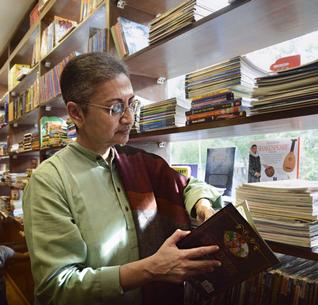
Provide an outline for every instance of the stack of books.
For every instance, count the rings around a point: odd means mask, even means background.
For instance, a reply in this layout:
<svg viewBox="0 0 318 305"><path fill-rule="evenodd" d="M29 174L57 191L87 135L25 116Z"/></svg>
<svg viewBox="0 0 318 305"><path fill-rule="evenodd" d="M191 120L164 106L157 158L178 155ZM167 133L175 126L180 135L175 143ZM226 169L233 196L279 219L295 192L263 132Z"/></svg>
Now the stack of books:
<svg viewBox="0 0 318 305"><path fill-rule="evenodd" d="M41 132L40 137L41 145L41 149L51 147L55 147L60 146L66 144L67 140L67 126L65 120L62 118L54 116L49 117L45 116L43 116L40 120Z"/></svg>
<svg viewBox="0 0 318 305"><path fill-rule="evenodd" d="M239 203L245 200L248 205L257 229L264 239L271 241L294 245L303 247L314 248L318 248L318 181L292 180L282 180L280 181L272 181L244 184L236 189L236 201Z"/></svg>
<svg viewBox="0 0 318 305"><path fill-rule="evenodd" d="M192 99L191 111L187 113L187 124L206 122L219 119L233 118L246 116L246 109L249 105L252 93L255 83L256 76L264 75L264 71L260 70L244 57L236 57L231 59L186 75L185 82L185 89L186 97Z"/></svg>
<svg viewBox="0 0 318 305"><path fill-rule="evenodd" d="M185 126L185 112L190 108L188 102L177 98L170 98L172 99L165 100L155 103L148 105L142 106L140 113L140 120L139 124L140 132L176 127Z"/></svg>
<svg viewBox="0 0 318 305"><path fill-rule="evenodd" d="M214 11L213 7L213 1L195 0L189 0L191 1L186 1L162 14L157 17L150 22L149 44L153 44L167 37L183 28L190 25L196 21L210 14Z"/></svg>
<svg viewBox="0 0 318 305"><path fill-rule="evenodd" d="M132 21L122 17L118 17L115 25L111 27L111 31L114 42L118 55L122 57L130 55L148 46L148 42L149 30L148 26Z"/></svg>
<svg viewBox="0 0 318 305"><path fill-rule="evenodd" d="M251 109L251 113L254 114L281 111L307 106L314 106L318 105L318 59L308 64L295 68L275 73L275 74L259 78L258 78L256 83L257 87L253 93L253 97L258 100L252 102L253 109Z"/></svg>

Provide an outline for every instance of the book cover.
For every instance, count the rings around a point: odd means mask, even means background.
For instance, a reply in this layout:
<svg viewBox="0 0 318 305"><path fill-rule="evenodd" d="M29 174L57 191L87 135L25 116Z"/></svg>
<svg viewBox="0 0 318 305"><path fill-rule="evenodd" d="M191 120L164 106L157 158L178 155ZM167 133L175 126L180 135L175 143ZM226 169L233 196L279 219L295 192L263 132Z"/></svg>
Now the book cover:
<svg viewBox="0 0 318 305"><path fill-rule="evenodd" d="M185 166L191 169L190 170L189 176L191 176L195 178L197 178L198 174L198 164L192 164L184 163L181 163L177 164L172 164L173 169L175 167L180 167L178 166L182 167Z"/></svg>
<svg viewBox="0 0 318 305"><path fill-rule="evenodd" d="M148 29L148 27L144 25L127 19L122 17L118 17L118 22L120 23L122 31L122 35L124 36L124 41L127 47L127 48L129 55L130 55L148 46L149 27Z"/></svg>
<svg viewBox="0 0 318 305"><path fill-rule="evenodd" d="M216 187L225 189L223 195L231 196L232 191L233 173L234 167L235 153L236 147L229 147L225 148L211 148L207 150L207 157L205 178L205 182L212 185Z"/></svg>
<svg viewBox="0 0 318 305"><path fill-rule="evenodd" d="M215 295L244 280L279 263L278 259L259 234L245 219L232 204L228 204L205 222L195 229L187 236L176 244L181 249L185 249L216 244L220 247L219 251L209 257L221 261L222 265L210 273L207 273L190 281L190 283L205 295L210 296Z"/></svg>
<svg viewBox="0 0 318 305"><path fill-rule="evenodd" d="M299 136L298 138L282 139L276 140L254 141L250 146L248 176L248 182L255 182L277 180L286 180L299 178L300 140Z"/></svg>

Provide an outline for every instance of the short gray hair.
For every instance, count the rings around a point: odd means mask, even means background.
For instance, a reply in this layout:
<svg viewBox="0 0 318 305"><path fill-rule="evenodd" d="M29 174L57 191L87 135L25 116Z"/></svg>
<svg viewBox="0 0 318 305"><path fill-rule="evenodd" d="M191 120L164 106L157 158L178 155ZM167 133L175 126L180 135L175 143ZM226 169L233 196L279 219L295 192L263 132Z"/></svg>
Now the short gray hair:
<svg viewBox="0 0 318 305"><path fill-rule="evenodd" d="M128 78L129 76L127 69L123 62L115 57L105 53L101 53L89 53L80 55L75 57L68 62L64 68L60 78L60 83L61 91L65 104L70 101L72 101L81 104L84 111L86 109L85 104L88 102L95 92L97 86L102 83L113 79L118 75L124 73Z"/></svg>

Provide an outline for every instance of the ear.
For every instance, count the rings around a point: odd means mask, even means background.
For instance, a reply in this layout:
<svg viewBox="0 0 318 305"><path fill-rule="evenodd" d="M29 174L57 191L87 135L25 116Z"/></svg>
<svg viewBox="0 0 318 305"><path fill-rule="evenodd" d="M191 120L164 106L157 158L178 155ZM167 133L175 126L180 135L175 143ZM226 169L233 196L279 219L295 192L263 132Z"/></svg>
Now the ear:
<svg viewBox="0 0 318 305"><path fill-rule="evenodd" d="M69 101L66 106L67 106L67 110L70 117L74 123L77 127L77 128L81 128L83 125L85 121L85 116L81 108L77 103L70 101Z"/></svg>

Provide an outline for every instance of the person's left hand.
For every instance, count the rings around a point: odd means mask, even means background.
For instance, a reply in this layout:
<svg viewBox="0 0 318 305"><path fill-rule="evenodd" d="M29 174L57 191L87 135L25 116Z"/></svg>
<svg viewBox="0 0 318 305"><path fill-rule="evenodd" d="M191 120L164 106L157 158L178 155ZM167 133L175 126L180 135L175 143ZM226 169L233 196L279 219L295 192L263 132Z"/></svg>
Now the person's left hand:
<svg viewBox="0 0 318 305"><path fill-rule="evenodd" d="M208 199L204 198L203 198L199 200L198 201L195 205L196 212L197 216L197 220L201 223L205 221L215 213L215 210L211 207L211 203Z"/></svg>

